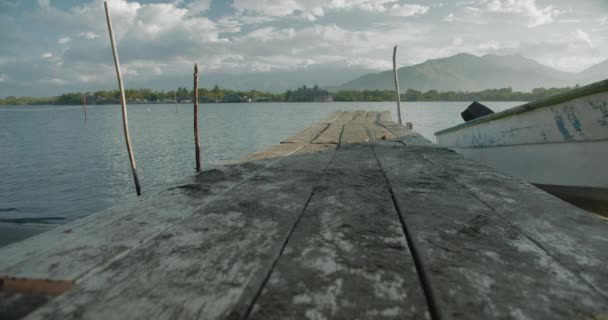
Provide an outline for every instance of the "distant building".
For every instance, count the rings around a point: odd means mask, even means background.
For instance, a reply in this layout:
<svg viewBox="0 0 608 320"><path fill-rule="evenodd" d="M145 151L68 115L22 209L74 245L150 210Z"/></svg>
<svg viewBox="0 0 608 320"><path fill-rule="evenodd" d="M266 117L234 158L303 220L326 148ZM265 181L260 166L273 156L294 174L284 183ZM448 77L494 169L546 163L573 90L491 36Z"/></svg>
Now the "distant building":
<svg viewBox="0 0 608 320"><path fill-rule="evenodd" d="M255 98L255 102L271 102L271 99L269 97L265 97L261 96Z"/></svg>
<svg viewBox="0 0 608 320"><path fill-rule="evenodd" d="M225 103L237 103L246 102L248 101L248 97L244 96L241 96L237 94L227 94L222 98L222 102Z"/></svg>
<svg viewBox="0 0 608 320"><path fill-rule="evenodd" d="M204 103L216 103L216 100L210 97L206 96L201 96L203 97L199 97L199 102Z"/></svg>
<svg viewBox="0 0 608 320"><path fill-rule="evenodd" d="M301 88L296 91L287 92L286 101L291 102L332 102L333 100L330 94L327 90L321 90L317 88L311 88L309 89L305 88Z"/></svg>

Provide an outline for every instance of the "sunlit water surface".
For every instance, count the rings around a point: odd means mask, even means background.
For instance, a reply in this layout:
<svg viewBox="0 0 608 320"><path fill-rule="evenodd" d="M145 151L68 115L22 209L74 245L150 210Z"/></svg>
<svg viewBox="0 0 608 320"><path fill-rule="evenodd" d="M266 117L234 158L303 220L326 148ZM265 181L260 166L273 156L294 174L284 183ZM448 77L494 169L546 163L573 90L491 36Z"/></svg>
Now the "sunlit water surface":
<svg viewBox="0 0 608 320"><path fill-rule="evenodd" d="M10 219L52 217L48 222L64 223L136 197L123 135L120 107L116 105L88 106L88 121L84 122L82 108L77 106L13 106L0 108L0 220ZM248 154L279 143L283 139L297 133L335 110L390 110L396 120L395 103L262 103L240 104L201 104L200 123L203 167L238 159ZM178 106L156 105L128 105L130 131L143 191L148 194L157 192L194 173L194 154L192 106L183 104ZM442 102L405 103L402 107L404 121L413 122L415 130L433 141L435 131L461 123L460 113L468 103ZM489 102L485 104L497 112L521 104L517 102Z"/></svg>

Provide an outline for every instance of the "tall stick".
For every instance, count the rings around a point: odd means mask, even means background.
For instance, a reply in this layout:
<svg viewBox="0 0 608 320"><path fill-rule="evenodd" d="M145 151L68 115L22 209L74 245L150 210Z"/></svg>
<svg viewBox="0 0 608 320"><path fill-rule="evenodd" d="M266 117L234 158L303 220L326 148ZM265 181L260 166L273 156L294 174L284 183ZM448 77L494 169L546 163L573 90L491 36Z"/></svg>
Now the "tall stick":
<svg viewBox="0 0 608 320"><path fill-rule="evenodd" d="M107 1L104 1L105 10L108 28L111 43L117 76L120 94L120 99L122 111L123 124L125 140L127 147L129 157L136 190L138 196L141 196L141 191L137 170L130 139L128 124L128 119L124 89L122 77L120 69L120 65L118 57L113 33L111 19L108 6Z"/></svg>
<svg viewBox="0 0 608 320"><path fill-rule="evenodd" d="M395 88L397 97L397 108L398 118L399 124L402 124L401 114L400 97L400 93L398 77L397 70L396 61L397 45L395 45L393 53L393 68L394 78Z"/></svg>
<svg viewBox="0 0 608 320"><path fill-rule="evenodd" d="M176 94L174 92L174 100L176 111L177 114L178 112L178 107Z"/></svg>
<svg viewBox="0 0 608 320"><path fill-rule="evenodd" d="M86 95L87 94L83 95L83 106L84 114L84 118L85 122L87 120L87 116L86 101Z"/></svg>
<svg viewBox="0 0 608 320"><path fill-rule="evenodd" d="M199 142L198 115L198 64L195 64L194 69L194 135L195 141L196 163L196 172L199 173L201 172L200 145Z"/></svg>

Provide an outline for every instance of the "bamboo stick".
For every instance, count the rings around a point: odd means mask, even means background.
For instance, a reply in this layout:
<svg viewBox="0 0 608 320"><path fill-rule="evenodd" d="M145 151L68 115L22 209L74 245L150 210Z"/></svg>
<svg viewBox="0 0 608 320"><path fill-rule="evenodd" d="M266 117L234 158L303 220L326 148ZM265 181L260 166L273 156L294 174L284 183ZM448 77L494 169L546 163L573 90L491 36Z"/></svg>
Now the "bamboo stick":
<svg viewBox="0 0 608 320"><path fill-rule="evenodd" d="M84 114L84 118L85 122L87 120L87 116L86 101L86 95L87 94L83 95L83 106Z"/></svg>
<svg viewBox="0 0 608 320"><path fill-rule="evenodd" d="M196 163L196 173L200 173L202 169L201 167L200 150L199 138L198 117L198 64L195 63L194 70L194 135L195 141Z"/></svg>
<svg viewBox="0 0 608 320"><path fill-rule="evenodd" d="M393 68L394 78L395 88L397 97L397 111L399 124L402 124L401 112L400 99L400 93L398 77L397 71L396 60L397 49L398 45L395 45L393 53Z"/></svg>
<svg viewBox="0 0 608 320"><path fill-rule="evenodd" d="M128 119L124 89L119 60L118 57L112 27L111 19L107 1L104 1L105 12L112 49L113 55L120 93L120 98L122 113L123 125L125 140L127 148L137 195L141 196L141 190L137 170L132 148L130 138L128 126Z"/></svg>

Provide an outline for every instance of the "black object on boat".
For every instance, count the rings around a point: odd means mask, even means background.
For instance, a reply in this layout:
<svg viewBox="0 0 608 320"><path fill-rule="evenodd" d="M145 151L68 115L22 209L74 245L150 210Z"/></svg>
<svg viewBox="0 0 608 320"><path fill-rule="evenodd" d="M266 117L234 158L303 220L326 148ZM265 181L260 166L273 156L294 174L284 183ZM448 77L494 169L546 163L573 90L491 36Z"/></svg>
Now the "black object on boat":
<svg viewBox="0 0 608 320"><path fill-rule="evenodd" d="M466 122L494 113L492 110L485 106L477 102L473 102L467 109L460 113L462 117L465 122Z"/></svg>

